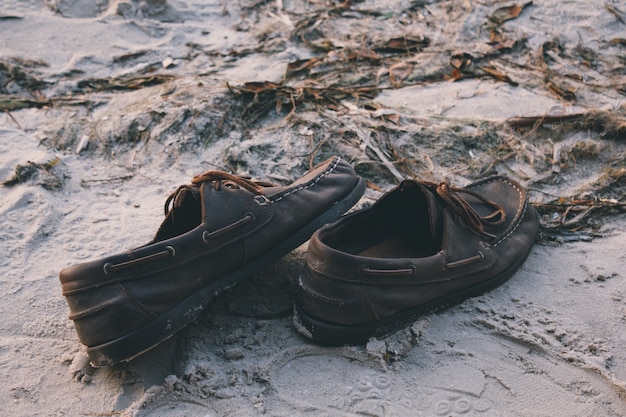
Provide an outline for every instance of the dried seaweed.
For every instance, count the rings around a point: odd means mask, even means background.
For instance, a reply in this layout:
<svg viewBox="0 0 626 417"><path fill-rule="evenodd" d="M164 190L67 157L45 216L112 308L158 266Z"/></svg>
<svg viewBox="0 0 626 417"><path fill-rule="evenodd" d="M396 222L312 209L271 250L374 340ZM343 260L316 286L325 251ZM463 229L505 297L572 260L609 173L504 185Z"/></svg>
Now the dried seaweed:
<svg viewBox="0 0 626 417"><path fill-rule="evenodd" d="M110 78L90 79L82 80L77 83L77 87L79 90L100 91L125 90L134 90L146 87L162 84L169 81L174 78L174 76L165 74L154 74L156 75L140 76L131 76L115 78Z"/></svg>
<svg viewBox="0 0 626 417"><path fill-rule="evenodd" d="M533 4L532 1L521 5L516 4L514 5L502 7L497 9L489 16L489 20L497 25L500 25L505 22L517 18L521 14L524 9Z"/></svg>
<svg viewBox="0 0 626 417"><path fill-rule="evenodd" d="M479 64L480 59L477 59L472 55L466 52L459 52L452 55L450 59L450 64L453 68L451 79L455 81L467 78L491 77L499 81L509 83L509 84L517 87L518 83L514 81L506 74L487 64Z"/></svg>
<svg viewBox="0 0 626 417"><path fill-rule="evenodd" d="M37 66L45 66L46 64L40 61L27 61L16 59L8 61L4 60L0 60L0 94L28 94L32 96L38 94L40 90L44 89L48 84L31 73L30 68Z"/></svg>
<svg viewBox="0 0 626 417"><path fill-rule="evenodd" d="M599 133L600 137L608 139L618 139L622 140L626 139L626 117L619 114L607 111L593 111L588 111L590 112L560 115L550 115L519 117L509 118L506 123L514 128L531 127L535 128L543 125L562 124L570 124L574 128L581 130L591 130Z"/></svg>
<svg viewBox="0 0 626 417"><path fill-rule="evenodd" d="M623 24L626 24L626 22L624 19L623 15L626 15L626 13L623 12L616 7L610 4L606 3L605 7L609 12L615 16L617 20Z"/></svg>
<svg viewBox="0 0 626 417"><path fill-rule="evenodd" d="M554 93L559 97L567 101L575 101L576 99L575 89L571 86L564 82L558 82L547 78L545 81L545 84L548 89Z"/></svg>
<svg viewBox="0 0 626 417"><path fill-rule="evenodd" d="M47 99L47 98L36 99L26 98L20 96L4 95L0 94L0 111L8 112L28 108L43 108L61 105L78 106L91 106L96 102L93 100L77 97L59 97Z"/></svg>
<svg viewBox="0 0 626 417"><path fill-rule="evenodd" d="M338 5L333 5L323 10L314 12L297 22L294 29L291 34L291 38L302 42L310 46L316 47L310 43L313 40L318 39L322 34L316 29L323 21L328 19L332 16L340 15L343 12L349 10L350 6L350 1L346 1Z"/></svg>
<svg viewBox="0 0 626 417"><path fill-rule="evenodd" d="M136 51L124 54L121 55L113 58L112 62L117 64L124 63L128 61L131 61L144 56L145 55L150 52L147 50L138 50L140 51Z"/></svg>
<svg viewBox="0 0 626 417"><path fill-rule="evenodd" d="M356 65L368 62L373 62L377 65L381 65L382 57L371 50L366 48L362 48L357 50L348 49L332 50L322 57L315 57L303 60L298 60L288 64L285 75L286 79L298 74L304 73L309 77L319 78L320 74L328 72L340 73L345 65ZM321 68L327 68L326 72Z"/></svg>
<svg viewBox="0 0 626 417"><path fill-rule="evenodd" d="M239 64L238 58L255 53L254 59L272 55L280 45L281 56L299 57L286 65L283 80L241 82L237 85L228 85L229 91L216 108L227 110L196 125L191 121L207 109L205 89L193 90L192 82L210 83L197 73L183 75L181 80L157 73L155 65L126 76L77 80L63 77L61 91L67 91L67 82L75 86L73 97L46 97L38 91L36 65L7 60L16 70L4 72L8 85L21 91L0 96L0 109L7 112L28 107L43 108L78 103L78 99L113 96L90 93L127 91L169 82L167 87L181 99L137 111L109 139L108 146L154 139L175 143L179 136L203 138L192 142L206 144L228 132L250 128L274 126L278 115L280 128L292 128L294 123L306 126L307 134L294 134L295 139L303 137L304 158L311 164L332 149L350 157L374 189L376 180L387 183L414 176L456 175L469 179L497 173L510 175L553 193L562 184L576 184L575 196L534 203L542 214L543 234L572 240L594 238L603 217L624 211L623 144L598 139L623 140L626 136L626 113L615 105L615 110L512 118L507 121L510 128L471 116L465 121L449 119L445 110L425 117L421 111L395 104L385 109L385 99L372 101L384 90L435 83L448 80L461 82L469 78L489 79L515 86L522 82L524 88L543 96L546 92L568 102L579 100L582 108L610 89L611 104L619 101L616 92L626 93L623 81L626 39L622 36L590 43L584 33L578 45L556 38L530 50L525 35L536 45L537 38L507 26L508 21L541 11L523 0L515 4L493 1L459 5L454 2L410 1L404 10L364 10L376 2L326 1L305 2L283 10L282 3L264 0L246 0L238 6L246 14L237 30L252 32L258 42L232 43L220 49L211 42L200 44L189 43L179 57L210 56L206 74ZM59 129L50 136L63 138L80 152L94 136L83 136L95 124L94 118L71 117L71 132ZM149 51L141 50L114 57L115 67L150 61ZM26 164L15 178L16 183L32 170L31 182L46 170ZM490 9L474 28L467 14L477 7ZM438 34L435 47L421 32ZM171 73L184 74L186 58L178 58L180 70ZM609 23L618 25L606 11L599 9ZM619 18L621 11L611 5L606 9ZM83 186L97 185L100 180L80 181ZM128 179L121 177L101 181L116 183ZM423 99L409 94L406 101ZM595 46L611 48L608 54ZM462 48L460 53L451 53L451 48ZM56 146L50 138L46 144Z"/></svg>
<svg viewBox="0 0 626 417"><path fill-rule="evenodd" d="M615 39L611 39L608 43L610 45L615 45L626 46L626 38L613 38Z"/></svg>
<svg viewBox="0 0 626 417"><path fill-rule="evenodd" d="M622 202L626 201L626 166L620 167L607 167L602 174L590 188L593 195L600 196L610 197L618 201Z"/></svg>
<svg viewBox="0 0 626 417"><path fill-rule="evenodd" d="M400 37L396 37L380 43L372 48L378 52L399 54L405 54L422 51L422 50L430 45L430 39L422 36L404 36Z"/></svg>
<svg viewBox="0 0 626 417"><path fill-rule="evenodd" d="M392 86L396 87L400 87L405 79L410 75L413 70L414 66L413 64L405 62L400 62L393 65L389 68L389 78Z"/></svg>
<svg viewBox="0 0 626 417"><path fill-rule="evenodd" d="M397 87L411 76L412 63L404 58L421 52L430 45L430 39L420 34L408 33L391 36L387 38L374 37L365 34L361 37L338 39L333 38L333 34L327 34L326 29L339 19L361 19L367 16L373 16L379 19L389 18L388 12L352 8L354 2L344 1L345 2L327 4L325 8L309 14L297 22L290 38L301 41L317 55L313 57L294 61L288 64L285 73L285 81L297 77L319 81L325 87L357 88L364 85L377 85L381 83L381 74L389 74L389 80L383 87Z"/></svg>
<svg viewBox="0 0 626 417"><path fill-rule="evenodd" d="M370 86L348 87L319 87L314 84L307 84L295 87L289 86L282 83L264 82L248 82L240 86L228 86L231 92L244 98L247 104L240 117L251 123L274 109L279 113L284 109L293 112L299 104L306 103L317 104L336 110L342 107L341 101L347 98L372 98L378 93L379 88Z"/></svg>
<svg viewBox="0 0 626 417"><path fill-rule="evenodd" d="M81 179L80 185L85 188L89 188L93 184L100 185L105 183L108 184L120 184L125 182L133 178L133 175L125 175L123 176L104 179L93 179L89 180Z"/></svg>
<svg viewBox="0 0 626 417"><path fill-rule="evenodd" d="M600 137L611 139L617 139L626 140L626 117L617 116L609 112L601 111L592 111L585 114L579 125L581 129L589 129L598 132Z"/></svg>
<svg viewBox="0 0 626 417"><path fill-rule="evenodd" d="M63 177L54 171L55 165L56 167L61 160L57 157L48 162L42 164L29 161L22 165L17 165L14 173L11 178L0 183L1 185L9 187L28 182L33 182L49 190L57 190L62 188L63 184Z"/></svg>
<svg viewBox="0 0 626 417"><path fill-rule="evenodd" d="M544 240L560 242L566 241L587 240L602 236L601 230L603 225L603 219L609 216L626 212L626 167L608 167L597 179L594 183L588 185L586 189L574 196L566 197L556 197L546 202L537 201L532 203L541 215L540 220L542 231L541 235Z"/></svg>
<svg viewBox="0 0 626 417"><path fill-rule="evenodd" d="M412 36L406 36L391 39L373 44L366 44L356 48L340 48L335 46L331 40L325 39L316 42L316 48L326 50L325 55L293 61L287 65L285 75L286 79L302 73L309 77L318 78L325 72L332 72L336 74L345 73L346 66L359 66L361 71L365 70L362 65L370 65L368 78L374 80L380 69L385 64L382 60L420 51L431 43L428 38ZM391 81L392 85L397 85L398 77Z"/></svg>
<svg viewBox="0 0 626 417"><path fill-rule="evenodd" d="M40 108L51 105L51 101L46 99L41 100L30 98L25 98L20 96L8 95L0 94L0 111L12 111L27 108Z"/></svg>
<svg viewBox="0 0 626 417"><path fill-rule="evenodd" d="M538 211L541 216L540 221L544 233L554 236L564 236L574 237L578 234L588 237L592 237L601 228L601 223L598 219L613 213L622 212L626 212L626 201L619 201L612 199L603 199L599 198L591 199L559 198L547 203L542 203L534 202L533 205Z"/></svg>
<svg viewBox="0 0 626 417"><path fill-rule="evenodd" d="M559 60L561 59L558 53L563 51L563 48L557 40L553 40L545 42L538 47L537 54L537 60L539 65L544 69L548 69L548 63L551 61Z"/></svg>

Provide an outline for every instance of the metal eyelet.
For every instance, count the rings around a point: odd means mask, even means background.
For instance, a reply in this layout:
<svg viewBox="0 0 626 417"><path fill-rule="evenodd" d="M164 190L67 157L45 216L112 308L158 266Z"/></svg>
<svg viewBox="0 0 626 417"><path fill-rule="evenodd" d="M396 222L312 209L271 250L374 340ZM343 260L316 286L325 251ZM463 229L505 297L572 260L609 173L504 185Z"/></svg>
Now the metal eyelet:
<svg viewBox="0 0 626 417"><path fill-rule="evenodd" d="M262 194L261 194L254 196L254 201L258 203L259 205L264 206L269 205L271 202L271 200L266 196Z"/></svg>

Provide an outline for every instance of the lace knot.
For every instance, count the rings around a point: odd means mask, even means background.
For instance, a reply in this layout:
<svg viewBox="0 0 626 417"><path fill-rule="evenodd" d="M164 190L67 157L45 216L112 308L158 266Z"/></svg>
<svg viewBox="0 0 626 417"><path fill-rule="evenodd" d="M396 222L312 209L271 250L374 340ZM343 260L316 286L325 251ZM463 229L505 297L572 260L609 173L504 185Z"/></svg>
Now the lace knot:
<svg viewBox="0 0 626 417"><path fill-rule="evenodd" d="M436 195L445 202L448 207L465 222L468 227L476 233L486 235L493 238L495 236L485 231L485 227L496 227L502 225L506 219L506 214L504 208L500 205L471 190L459 187L450 186L449 181L443 181L438 184L432 183L426 183L432 188L434 188ZM490 213L486 215L480 215L461 194L467 194L477 199L492 209Z"/></svg>
<svg viewBox="0 0 626 417"><path fill-rule="evenodd" d="M194 199L199 199L199 188L203 183L210 182L214 182L216 189L220 190L222 186L229 188L242 188L256 195L262 195L264 187L271 187L276 186L270 182L260 181L254 181L247 177L239 176L220 171L209 170L192 178L191 185L180 185L166 200L164 210L166 217L170 211L170 205L177 206L178 202L183 200L189 192Z"/></svg>
<svg viewBox="0 0 626 417"><path fill-rule="evenodd" d="M268 187L269 183L252 181L248 178L227 173L220 171L207 171L207 172L193 177L192 182L193 185L200 186L202 183L215 181L219 188L224 183L233 189L233 185L240 187L255 194L261 194L264 187Z"/></svg>

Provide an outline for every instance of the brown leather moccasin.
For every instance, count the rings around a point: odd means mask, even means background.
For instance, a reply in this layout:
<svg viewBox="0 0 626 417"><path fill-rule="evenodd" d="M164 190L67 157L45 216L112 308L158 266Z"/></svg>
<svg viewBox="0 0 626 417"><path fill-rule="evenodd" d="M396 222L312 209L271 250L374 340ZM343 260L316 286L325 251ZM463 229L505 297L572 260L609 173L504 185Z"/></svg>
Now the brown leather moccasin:
<svg viewBox="0 0 626 417"><path fill-rule="evenodd" d="M535 240L538 224L537 212L529 205L525 190L517 183L505 177L497 176L474 183L465 188L455 188L445 182L438 184L409 180L404 181L369 208L351 213L317 231L309 242L306 265L296 284L296 328L304 335L323 344L337 345L362 343L372 336L379 336L394 330L407 321L431 310L456 303L494 288L506 281L522 264L528 255Z"/></svg>
<svg viewBox="0 0 626 417"><path fill-rule="evenodd" d="M364 185L347 162L339 158L332 158L319 165L289 186L277 186L264 182L259 182L217 171L210 171L194 178L191 185L183 185L168 198L165 205L166 216L154 239L146 245L112 256L64 269L60 274L63 292L67 300L79 339L86 347L93 365L102 366L129 360L163 341L197 318L215 296L305 242L319 227L338 218L359 200L364 191Z"/></svg>

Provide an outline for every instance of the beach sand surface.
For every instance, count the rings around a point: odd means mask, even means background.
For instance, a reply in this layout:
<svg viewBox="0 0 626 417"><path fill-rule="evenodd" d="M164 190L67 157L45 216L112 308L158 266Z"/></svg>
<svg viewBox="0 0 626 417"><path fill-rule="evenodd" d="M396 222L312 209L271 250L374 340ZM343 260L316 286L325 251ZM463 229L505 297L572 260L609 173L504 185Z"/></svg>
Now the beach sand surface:
<svg viewBox="0 0 626 417"><path fill-rule="evenodd" d="M0 411L3 416L460 416L621 416L626 414L626 221L623 207L626 187L626 3L618 1L538 1L514 3L495 1L353 1L351 5L330 1L0 0L0 182L0 225ZM372 203L402 178L449 179L460 186L494 173L511 176L527 187L542 216L541 234L527 261L509 281L489 293L425 316L385 337L370 340L365 346L321 347L300 336L293 325L290 285L304 264L306 244L218 298L200 318L161 345L131 361L113 367L93 368L74 330L58 277L60 269L149 243L162 220L164 199L178 186L210 168L287 184L330 155L346 157L369 184L358 208ZM575 203L569 211L547 203Z"/></svg>

